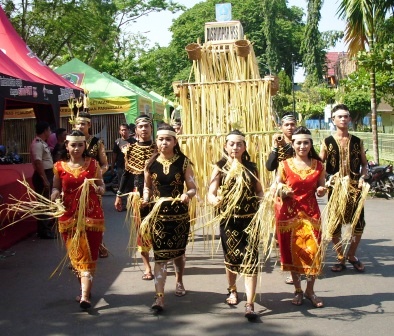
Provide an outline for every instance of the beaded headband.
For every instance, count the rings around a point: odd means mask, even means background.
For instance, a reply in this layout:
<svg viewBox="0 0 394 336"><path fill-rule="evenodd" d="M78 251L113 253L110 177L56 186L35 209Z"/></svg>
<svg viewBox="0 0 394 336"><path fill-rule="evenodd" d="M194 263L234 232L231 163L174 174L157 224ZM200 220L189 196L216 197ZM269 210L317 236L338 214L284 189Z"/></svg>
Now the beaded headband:
<svg viewBox="0 0 394 336"><path fill-rule="evenodd" d="M67 141L79 142L87 140L85 138L85 136L79 136L67 135L66 138Z"/></svg>
<svg viewBox="0 0 394 336"><path fill-rule="evenodd" d="M231 134L226 137L226 141L234 141L238 142L241 141L245 141L245 137L241 135L235 134Z"/></svg>
<svg viewBox="0 0 394 336"><path fill-rule="evenodd" d="M85 121L90 123L91 121L91 119L86 117L79 117L79 115L76 119L77 122Z"/></svg>
<svg viewBox="0 0 394 336"><path fill-rule="evenodd" d="M157 132L157 136L162 135L168 135L172 136L176 138L176 134L177 136L176 132L169 130L158 130Z"/></svg>
<svg viewBox="0 0 394 336"><path fill-rule="evenodd" d="M296 123L297 122L295 117L292 115L286 115L281 119L282 123L287 121L288 122L292 122Z"/></svg>
<svg viewBox="0 0 394 336"><path fill-rule="evenodd" d="M307 139L312 139L312 135L308 134L296 134L294 135L293 133L292 138L292 140Z"/></svg>
<svg viewBox="0 0 394 336"><path fill-rule="evenodd" d="M350 115L349 111L343 110L339 110L335 111L333 114L332 112L332 117L333 117L340 115L346 115L350 116Z"/></svg>
<svg viewBox="0 0 394 336"><path fill-rule="evenodd" d="M149 123L151 125L152 125L152 121L151 118L147 117L139 117L141 118L137 118L135 121L136 126L137 125L144 122Z"/></svg>

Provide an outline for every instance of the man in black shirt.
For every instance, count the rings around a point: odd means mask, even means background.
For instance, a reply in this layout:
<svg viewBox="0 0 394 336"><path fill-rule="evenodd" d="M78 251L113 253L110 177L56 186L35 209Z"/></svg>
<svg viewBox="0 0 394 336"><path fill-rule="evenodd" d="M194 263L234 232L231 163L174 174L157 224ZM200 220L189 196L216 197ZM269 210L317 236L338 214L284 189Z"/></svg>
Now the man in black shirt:
<svg viewBox="0 0 394 336"><path fill-rule="evenodd" d="M136 143L136 139L134 137L130 137L130 132L129 125L123 122L119 127L119 134L122 136L116 140L114 144L113 151L113 162L117 169L117 173L118 183L120 185L121 180L125 167L125 159L123 154L122 149L126 147L130 144ZM130 185L127 186L127 190L133 190L133 178L129 179Z"/></svg>
<svg viewBox="0 0 394 336"><path fill-rule="evenodd" d="M270 154L266 163L266 167L268 171L273 171L278 168L279 162L293 156L292 139L292 135L296 127L296 121L295 117L291 114L285 114L281 120L281 127L280 125L281 134L275 134L273 137L273 145L272 150Z"/></svg>
<svg viewBox="0 0 394 336"><path fill-rule="evenodd" d="M64 143L66 139L67 133L66 129L64 128L59 128L55 131L57 142L52 151L52 155L53 161L54 163L58 161L60 158L61 153L64 149L65 151L65 145Z"/></svg>

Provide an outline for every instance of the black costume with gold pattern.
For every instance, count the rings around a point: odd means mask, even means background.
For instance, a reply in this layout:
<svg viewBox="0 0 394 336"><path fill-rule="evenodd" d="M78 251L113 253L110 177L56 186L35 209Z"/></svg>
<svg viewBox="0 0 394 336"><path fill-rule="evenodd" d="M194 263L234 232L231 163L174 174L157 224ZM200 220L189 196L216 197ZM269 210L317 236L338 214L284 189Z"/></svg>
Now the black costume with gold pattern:
<svg viewBox="0 0 394 336"><path fill-rule="evenodd" d="M349 134L349 141L347 147L342 147L339 143L334 136L330 136L324 139L324 145L327 151L326 170L327 174L332 175L339 172L340 176L349 176L352 181L352 183L357 184L360 177L361 156L362 144L362 140L355 136Z"/></svg>
<svg viewBox="0 0 394 336"><path fill-rule="evenodd" d="M269 171L273 171L277 169L279 164L279 162L283 161L293 156L294 152L293 148L291 143L288 143L284 146L280 146L275 150L271 151L268 158L266 162L266 169Z"/></svg>
<svg viewBox="0 0 394 336"><path fill-rule="evenodd" d="M146 142L137 142L125 147L122 151L125 157L125 170L119 190L123 193L127 193L131 190L125 190L125 187L127 184L128 179L133 178L134 180L133 187L134 185L134 190L138 190L141 197L143 193L144 179L144 172L145 166L147 162L157 150L157 146L151 140Z"/></svg>
<svg viewBox="0 0 394 336"><path fill-rule="evenodd" d="M174 258L177 258L185 254L186 247L190 228L190 219L188 211L188 205L178 201L164 201L160 207L157 219L152 225L151 238L153 247L155 262L164 262ZM154 161L149 170L152 180L153 195L156 199L166 197L177 198L184 192L185 172L190 160L183 155L176 154L171 160L164 160L159 157Z"/></svg>
<svg viewBox="0 0 394 336"><path fill-rule="evenodd" d="M357 188L358 183L360 176L361 167L362 163L361 158L361 153L363 149L363 144L361 139L353 135L349 135L348 145L345 147L341 146L339 142L334 136L330 136L324 139L323 145L325 148L327 154L326 163L326 171L329 176L338 173L340 177L349 176L352 187L348 190L349 194L348 199L348 203L346 207L346 212L344 216L345 222L344 224L350 223L361 196L361 190ZM362 209L359 219L355 227L354 234L358 235L362 234L365 226L364 209ZM340 236L341 232L341 225L338 225L332 235L335 237ZM328 197L332 196L330 191L329 191Z"/></svg>
<svg viewBox="0 0 394 336"><path fill-rule="evenodd" d="M94 137L89 137L86 141L87 145L87 149L88 155L96 160L101 165L102 163L100 162L99 153L99 147L102 142L103 144L103 140L99 139L98 138L93 136Z"/></svg>
<svg viewBox="0 0 394 336"><path fill-rule="evenodd" d="M249 275L257 274L258 270L258 245L254 246L250 246L249 233L250 229L249 226L253 217L258 210L260 201L256 195L255 188L256 179L249 171L245 170L244 177L246 184L242 191L242 197L239 204L235 208L231 218L225 218L220 221L220 233L225 262L225 267L232 272ZM220 182L222 193L227 189L231 189L231 184L235 182L230 180L228 186L223 185L225 178L225 173L221 173ZM255 164L250 163L249 170L257 177L257 170ZM227 204L220 205L220 213L225 210ZM254 264L245 264L246 259ZM223 197L225 200L225 193Z"/></svg>

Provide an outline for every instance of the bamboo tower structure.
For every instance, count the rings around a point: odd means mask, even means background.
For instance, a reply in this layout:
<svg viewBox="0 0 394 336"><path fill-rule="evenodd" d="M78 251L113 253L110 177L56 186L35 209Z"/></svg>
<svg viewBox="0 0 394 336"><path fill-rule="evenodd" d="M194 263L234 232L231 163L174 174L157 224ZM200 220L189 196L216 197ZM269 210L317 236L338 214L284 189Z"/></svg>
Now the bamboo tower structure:
<svg viewBox="0 0 394 336"><path fill-rule="evenodd" d="M260 77L257 60L251 43L244 37L241 23L237 21L205 23L205 44L191 43L186 48L189 58L193 62L188 82L174 82L173 86L182 108L182 122L183 134L180 138L180 144L184 152L194 164L194 170L200 198L205 199L214 163L222 157L226 134L236 128L246 134L247 149L253 161L257 163L259 168L261 181L265 187L269 185L272 175L267 172L264 165L271 147L271 136L275 129L275 122L272 114L271 103L271 95L277 91L278 85L277 79L272 76Z"/></svg>

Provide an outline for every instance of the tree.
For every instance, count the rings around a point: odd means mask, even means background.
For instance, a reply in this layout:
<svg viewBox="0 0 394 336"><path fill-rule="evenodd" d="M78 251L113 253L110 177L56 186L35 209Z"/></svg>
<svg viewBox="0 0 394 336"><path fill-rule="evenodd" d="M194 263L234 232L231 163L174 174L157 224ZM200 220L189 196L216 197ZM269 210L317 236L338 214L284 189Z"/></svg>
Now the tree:
<svg viewBox="0 0 394 336"><path fill-rule="evenodd" d="M370 111L370 96L368 92L358 91L351 91L344 95L343 99L343 103L349 108L351 116L352 121L354 125L354 129L357 130L359 125L362 120Z"/></svg>
<svg viewBox="0 0 394 336"><path fill-rule="evenodd" d="M335 91L330 88L324 83L316 86L303 86L301 91L296 91L296 101L297 111L302 114L303 119L310 119L308 118L320 119L324 117L324 109L327 104L331 104L334 100L335 95Z"/></svg>
<svg viewBox="0 0 394 336"><path fill-rule="evenodd" d="M140 17L153 11L157 12L167 10L174 12L185 8L174 2L166 0L88 0L66 1L34 0L13 1L7 0L5 10L14 26L22 38L37 55L41 59L49 65L59 65L75 57L101 71L106 71L128 58L127 53L129 49L125 51L125 34L129 40L129 34L125 28L130 29L130 24Z"/></svg>
<svg viewBox="0 0 394 336"><path fill-rule="evenodd" d="M345 42L349 43L349 53L352 57L360 51L364 51L368 45L368 52L374 54L376 43L379 43L379 28L384 25L387 15L394 10L394 0L342 0L339 6L338 15L346 20ZM373 153L375 162L379 162L377 119L376 88L376 64L371 63L370 72L370 85L371 107L371 120L373 143Z"/></svg>
<svg viewBox="0 0 394 336"><path fill-rule="evenodd" d="M301 47L301 51L303 54L303 64L305 68L307 76L306 75L305 85L310 86L314 86L320 83L323 78L323 68L325 53L321 45L321 34L319 31L318 27L321 16L320 12L323 0L309 0L308 5L307 22L305 30L305 37L302 41Z"/></svg>
<svg viewBox="0 0 394 336"><path fill-rule="evenodd" d="M253 45L262 76L270 72L277 73L282 69L290 76L292 72L292 54L294 55L293 59L296 64L301 64L302 59L299 52L299 48L302 39L304 26L302 21L303 11L297 7L288 8L285 0L275 0L276 15L263 14L262 9L262 1L246 0L233 2L232 15L234 20L238 20L243 24L244 33ZM191 62L187 58L185 50L186 44L198 41L204 43L204 29L205 23L215 21L215 5L224 1L220 0L207 0L196 5L182 14L176 19L170 29L173 35L170 45L166 48L160 48L160 53L156 48L145 55L143 63L152 66L157 77L168 82L156 83L166 88L161 94L168 95L172 94L171 82L175 80L189 80ZM268 62L266 39L264 33L264 23L267 19L275 22L272 26L275 30L273 34L271 45L275 55L271 59L277 59L273 64ZM169 57L169 60L164 61L165 55ZM160 59L162 63L155 63Z"/></svg>
<svg viewBox="0 0 394 336"><path fill-rule="evenodd" d="M293 108L292 103L293 99L292 94L292 87L293 83L289 76L283 70L278 73L279 83L279 88L278 93L274 96L272 100L273 104L273 108L278 117L280 118L286 113L293 112Z"/></svg>
<svg viewBox="0 0 394 336"><path fill-rule="evenodd" d="M394 43L379 43L373 52L362 51L358 53L357 60L360 71L369 72L374 68L375 69L376 87L376 94L378 98L381 97L392 106L394 106Z"/></svg>

